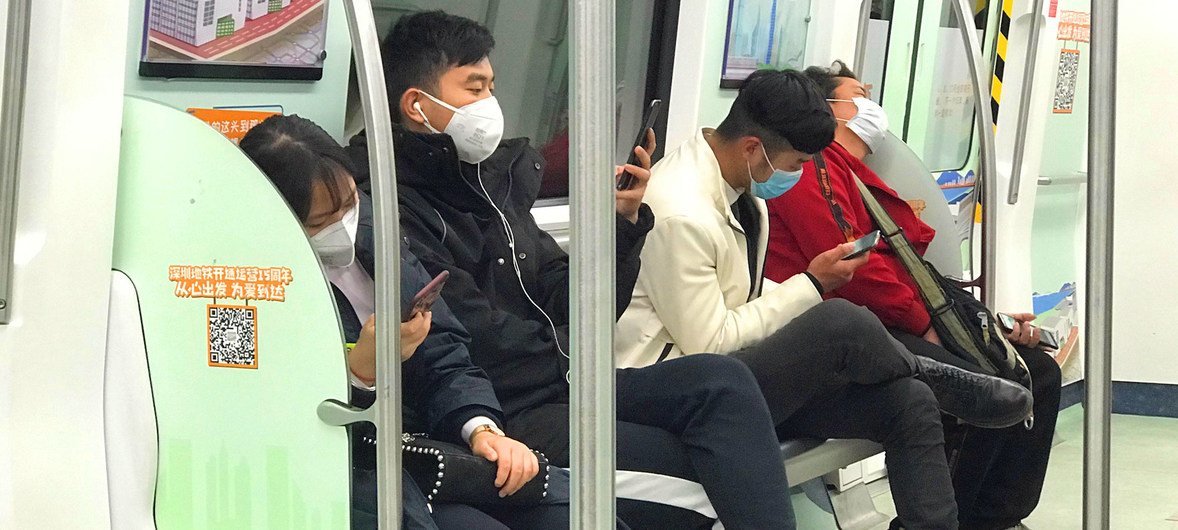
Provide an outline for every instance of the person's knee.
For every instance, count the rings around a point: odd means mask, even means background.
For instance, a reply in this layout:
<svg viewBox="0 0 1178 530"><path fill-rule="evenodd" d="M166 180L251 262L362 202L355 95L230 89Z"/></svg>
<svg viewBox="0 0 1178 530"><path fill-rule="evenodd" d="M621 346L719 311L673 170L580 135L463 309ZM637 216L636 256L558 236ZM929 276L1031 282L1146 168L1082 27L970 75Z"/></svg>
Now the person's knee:
<svg viewBox="0 0 1178 530"><path fill-rule="evenodd" d="M934 417L939 416L936 397L934 393L928 385L914 378L904 378L895 381L893 385L896 389L895 393L898 397L898 402L902 404L906 409L918 409L924 412L931 411Z"/></svg>
<svg viewBox="0 0 1178 530"><path fill-rule="evenodd" d="M809 313L818 318L828 319L831 318L842 317L852 313L857 309L862 309L858 306L842 298L833 298L821 302L809 310Z"/></svg>
<svg viewBox="0 0 1178 530"><path fill-rule="evenodd" d="M692 361L692 365L679 376L675 384L681 384L705 393L710 396L725 395L738 399L764 401L757 382L751 371L743 362L727 356L707 354L705 355L695 355L685 358Z"/></svg>
<svg viewBox="0 0 1178 530"><path fill-rule="evenodd" d="M889 422L893 433L909 436L919 433L935 433L939 436L942 431L940 412L935 395L927 385L912 378L904 378L892 382L888 384L889 391L887 396L893 409L894 417L893 421Z"/></svg>
<svg viewBox="0 0 1178 530"><path fill-rule="evenodd" d="M1062 373L1060 367L1053 357L1045 352L1041 351L1035 351L1024 355L1024 361L1028 363L1028 368L1032 374L1034 387L1048 389L1059 389L1062 381Z"/></svg>
<svg viewBox="0 0 1178 530"><path fill-rule="evenodd" d="M869 333L884 330L877 317L869 309L840 298L834 298L823 302L811 309L813 319L821 325L833 337L862 337Z"/></svg>
<svg viewBox="0 0 1178 530"><path fill-rule="evenodd" d="M1020 350L1023 359L1031 375L1032 383L1031 389L1034 397L1035 409L1041 414L1048 410L1058 410L1060 402L1062 389L1062 375L1060 367L1052 356L1040 350Z"/></svg>

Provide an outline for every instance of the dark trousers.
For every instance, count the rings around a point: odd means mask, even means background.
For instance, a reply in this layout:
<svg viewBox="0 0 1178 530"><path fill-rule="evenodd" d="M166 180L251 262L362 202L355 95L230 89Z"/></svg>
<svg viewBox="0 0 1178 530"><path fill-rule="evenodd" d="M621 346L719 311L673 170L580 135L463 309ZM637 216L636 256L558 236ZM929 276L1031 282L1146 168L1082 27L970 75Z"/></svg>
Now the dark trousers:
<svg viewBox="0 0 1178 530"><path fill-rule="evenodd" d="M548 494L539 506L527 507L491 506L476 506L440 503L427 504L427 500L409 474L402 472L402 527L406 530L463 530L476 529L499 530L544 530L558 528L568 528L570 519L569 475L564 470L553 469L550 474ZM376 472L369 470L354 469L353 474L353 503L351 528L368 530L377 528L377 508L376 503L377 487ZM619 524L618 529L626 529L625 525Z"/></svg>
<svg viewBox="0 0 1178 530"><path fill-rule="evenodd" d="M944 439L937 402L930 388L912 377L916 370L912 354L894 339L871 312L839 298L819 304L759 343L731 354L750 367L764 395L782 439L803 437L869 439L883 444L898 517L907 530L957 528L957 512L944 446Z"/></svg>
<svg viewBox="0 0 1178 530"><path fill-rule="evenodd" d="M795 527L788 486L768 409L747 366L723 356L697 355L638 369L617 370L617 430L618 514L631 528L711 528L715 516L729 529L790 529ZM568 404L552 404L527 411L507 420L507 431L525 443L544 452L555 465L569 464Z"/></svg>
<svg viewBox="0 0 1178 530"><path fill-rule="evenodd" d="M1010 528L1028 516L1037 506L1044 482L1060 403L1061 375L1059 367L1051 356L1039 350L1019 347L1019 351L1031 374L1034 400L1034 425L1028 430L1022 424L1004 429L983 429L965 426L952 427L961 441L955 457L954 481L962 528L987 530ZM893 330L894 335L914 353L976 371L978 367L970 361L961 358L941 347L909 334Z"/></svg>

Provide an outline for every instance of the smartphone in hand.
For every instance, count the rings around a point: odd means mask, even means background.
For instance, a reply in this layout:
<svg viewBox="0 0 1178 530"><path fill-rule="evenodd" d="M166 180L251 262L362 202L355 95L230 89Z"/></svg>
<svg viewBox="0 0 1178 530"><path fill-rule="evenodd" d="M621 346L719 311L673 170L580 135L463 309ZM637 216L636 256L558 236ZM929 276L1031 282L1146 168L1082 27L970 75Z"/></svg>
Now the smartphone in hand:
<svg viewBox="0 0 1178 530"><path fill-rule="evenodd" d="M1053 350L1060 350L1060 342L1056 333L1050 329L1039 328L1040 334L1040 346L1046 348ZM1008 333L1012 332L1017 324L1017 321L1010 315L1002 313L997 314L1001 327Z"/></svg>
<svg viewBox="0 0 1178 530"><path fill-rule="evenodd" d="M449 275L449 271L442 271L415 295L411 303L403 312L401 316L401 322L407 322L413 319L416 314L421 313L428 312L439 297Z"/></svg>
<svg viewBox="0 0 1178 530"><path fill-rule="evenodd" d="M662 103L661 99L653 99L647 109L643 127L639 131L626 163L632 165L639 165L638 157L633 152L635 147L646 147L648 131L653 128L658 118ZM615 188L620 191L631 189L634 185L635 177L624 171L619 177Z"/></svg>
<svg viewBox="0 0 1178 530"><path fill-rule="evenodd" d="M879 241L881 236L880 230L876 230L860 238L854 242L854 249L846 256L841 260L851 260L863 255L875 248Z"/></svg>

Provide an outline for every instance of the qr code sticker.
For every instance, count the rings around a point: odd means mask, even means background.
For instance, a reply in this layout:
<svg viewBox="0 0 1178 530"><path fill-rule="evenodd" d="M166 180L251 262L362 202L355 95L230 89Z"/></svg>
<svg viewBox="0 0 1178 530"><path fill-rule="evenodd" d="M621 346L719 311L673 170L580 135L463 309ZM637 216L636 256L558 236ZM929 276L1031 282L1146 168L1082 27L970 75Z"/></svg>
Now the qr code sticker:
<svg viewBox="0 0 1178 530"><path fill-rule="evenodd" d="M258 367L257 349L257 307L245 306L207 305L208 325L208 366L255 369Z"/></svg>
<svg viewBox="0 0 1178 530"><path fill-rule="evenodd" d="M1053 105L1053 113L1060 114L1071 114L1073 110L1080 62L1080 50L1063 49L1061 53L1058 66L1056 87Z"/></svg>

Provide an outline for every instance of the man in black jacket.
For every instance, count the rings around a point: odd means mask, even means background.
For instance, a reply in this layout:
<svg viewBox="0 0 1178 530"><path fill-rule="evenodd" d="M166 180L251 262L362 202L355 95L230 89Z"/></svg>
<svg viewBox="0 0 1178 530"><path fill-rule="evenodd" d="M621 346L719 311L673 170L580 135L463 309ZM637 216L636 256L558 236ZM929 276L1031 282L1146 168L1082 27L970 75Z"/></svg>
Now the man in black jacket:
<svg viewBox="0 0 1178 530"><path fill-rule="evenodd" d="M541 156L522 139L501 142L503 116L491 93L494 78L487 57L494 43L488 30L475 22L435 11L403 17L383 45L386 79L394 110L397 172L403 226L411 248L430 273L451 272L443 297L471 335L471 358L488 373L504 410L507 428L522 441L545 453L553 464L569 465L569 287L568 257L529 214L540 185ZM633 527L708 528L717 517L729 528L793 528L794 522L778 446L764 400L746 367L725 357L701 355L642 369L617 371L618 502L620 517ZM640 201L649 171L629 166L640 182L632 191L619 192L617 225L618 311L626 307L637 276L639 252L646 232L653 226L653 215ZM363 135L349 146L358 167L366 167L367 151Z"/></svg>
<svg viewBox="0 0 1178 530"><path fill-rule="evenodd" d="M375 330L374 239L371 200L354 186L351 162L338 144L313 122L296 116L276 116L253 128L240 143L243 150L272 181L294 211L324 266L335 296L346 342L356 345L347 354L353 388L352 404L367 408L374 403L375 361ZM540 472L536 458L528 447L504 435L501 407L484 372L472 364L467 352L469 337L443 301L437 301L430 311L401 324L404 422L406 432L427 434L434 439L469 446L474 453L498 464L497 486L503 495L511 495ZM443 528L501 528L501 522L515 529L541 529L568 526L568 475L554 470L545 501L536 507L480 506L478 510L462 504L435 505L431 510L420 486L430 488L433 484L416 484L403 472L404 528L420 530ZM350 427L353 461L353 528L376 528L375 428L368 422ZM414 296L431 278L403 241L401 259L401 307L410 307Z"/></svg>
<svg viewBox="0 0 1178 530"><path fill-rule="evenodd" d="M472 364L466 349L471 339L443 300L438 300L431 309L429 333L413 354L402 363L402 392L406 406L403 410L403 431L413 433L428 433L432 438L461 445L476 444L477 434L468 435L469 425L490 419L496 431L504 427L503 414L484 371ZM541 506L532 508L509 506L480 506L476 507L511 529L545 529L568 525L569 486L567 472L553 470L548 496ZM353 426L351 434L356 480L362 490L375 489L375 430L370 423ZM371 276L375 275L375 249L371 199L359 192L359 221L355 247L355 261ZM430 281L430 276L403 240L401 251L401 307L409 307L415 294ZM449 505L434 510L439 529L480 527L491 524L469 507ZM334 284L333 289L345 338L350 343L355 343L370 324L362 325L346 295ZM353 510L353 528L373 528L366 521L376 514L375 496L370 494L357 497L357 510ZM375 395L369 388L353 387L352 404L365 408L373 404ZM412 479L403 474L404 488L412 487Z"/></svg>

